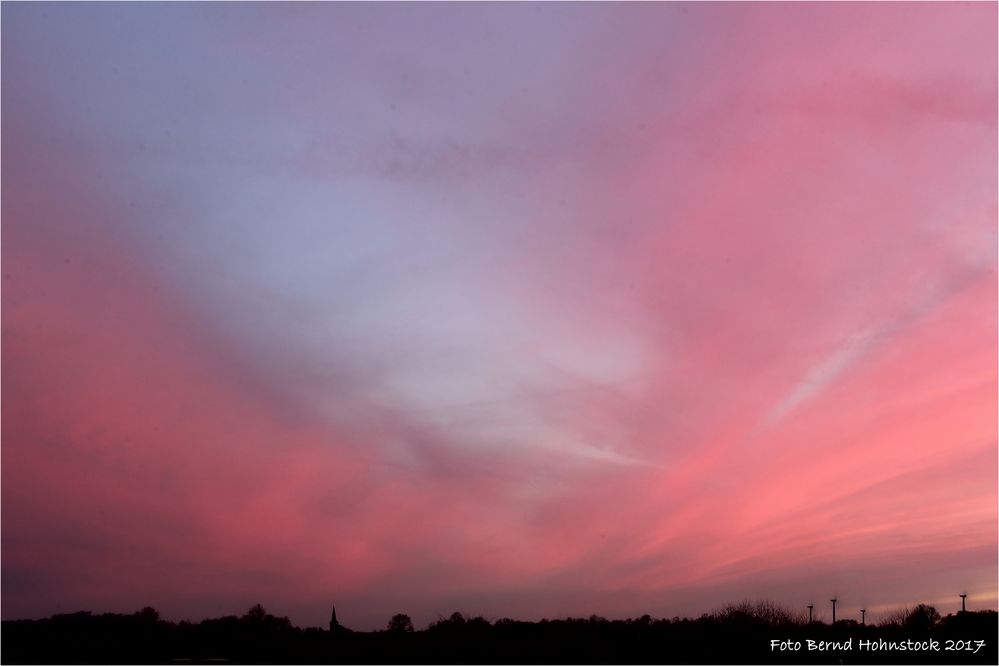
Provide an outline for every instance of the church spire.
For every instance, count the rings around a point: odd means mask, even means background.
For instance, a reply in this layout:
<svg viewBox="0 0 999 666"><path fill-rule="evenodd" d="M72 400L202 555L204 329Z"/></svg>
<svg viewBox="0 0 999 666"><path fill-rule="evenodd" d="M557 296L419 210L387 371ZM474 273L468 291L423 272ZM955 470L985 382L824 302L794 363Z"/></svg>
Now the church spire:
<svg viewBox="0 0 999 666"><path fill-rule="evenodd" d="M337 619L335 605L332 605L332 611L329 626L331 632L339 631L341 627Z"/></svg>

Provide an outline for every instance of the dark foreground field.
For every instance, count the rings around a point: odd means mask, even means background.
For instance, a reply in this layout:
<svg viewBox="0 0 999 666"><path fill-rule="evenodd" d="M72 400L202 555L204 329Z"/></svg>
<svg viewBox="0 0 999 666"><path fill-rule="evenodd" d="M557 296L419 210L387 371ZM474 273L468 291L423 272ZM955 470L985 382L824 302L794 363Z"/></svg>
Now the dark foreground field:
<svg viewBox="0 0 999 666"><path fill-rule="evenodd" d="M393 617L392 630L372 632L296 628L285 618L271 616L258 606L242 617L225 617L195 623L162 621L151 608L132 615L76 613L32 621L26 620L2 622L2 663L568 663L758 663L903 664L997 664L997 613L993 611L959 613L941 618L933 609L921 606L873 627L842 620L834 626L818 622L809 624L772 605L764 603L733 606L697 619L653 619L647 616L635 620L609 621L598 617L535 622L466 618L457 613L421 631L413 631L405 616ZM782 646L772 647L771 641L786 641Z"/></svg>

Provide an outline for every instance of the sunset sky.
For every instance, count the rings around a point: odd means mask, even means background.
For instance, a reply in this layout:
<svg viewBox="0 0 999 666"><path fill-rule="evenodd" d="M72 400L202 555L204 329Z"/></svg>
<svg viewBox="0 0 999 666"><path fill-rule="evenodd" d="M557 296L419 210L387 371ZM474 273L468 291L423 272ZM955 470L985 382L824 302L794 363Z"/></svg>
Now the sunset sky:
<svg viewBox="0 0 999 666"><path fill-rule="evenodd" d="M354 629L382 628L393 613L409 613L418 627L454 611L489 617L696 615L730 602L763 597L828 618L833 595L841 618L927 601L941 612L997 606L997 8L996 3L286 4L2 4L2 617L10 619L81 610L131 612L150 604L171 621L241 613L256 602L302 626L325 625L333 602L342 623Z"/></svg>

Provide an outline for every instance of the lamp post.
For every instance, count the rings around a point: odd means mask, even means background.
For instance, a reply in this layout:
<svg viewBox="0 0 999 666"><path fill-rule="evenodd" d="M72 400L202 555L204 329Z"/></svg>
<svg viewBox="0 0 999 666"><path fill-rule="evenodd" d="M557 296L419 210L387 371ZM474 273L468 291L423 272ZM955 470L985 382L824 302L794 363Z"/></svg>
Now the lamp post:
<svg viewBox="0 0 999 666"><path fill-rule="evenodd" d="M838 599L834 598L830 600L832 604L832 624L834 625L836 621L836 606L837 600Z"/></svg>
<svg viewBox="0 0 999 666"><path fill-rule="evenodd" d="M966 601L967 594L960 594L960 596L962 600L962 612L966 611L965 601Z"/></svg>
<svg viewBox="0 0 999 666"><path fill-rule="evenodd" d="M815 607L811 604L810 603L807 607L809 611L809 623L811 624L813 620L813 607Z"/></svg>
<svg viewBox="0 0 999 666"><path fill-rule="evenodd" d="M861 609L862 619L862 625L865 625L866 623L865 619L866 613L866 609Z"/></svg>

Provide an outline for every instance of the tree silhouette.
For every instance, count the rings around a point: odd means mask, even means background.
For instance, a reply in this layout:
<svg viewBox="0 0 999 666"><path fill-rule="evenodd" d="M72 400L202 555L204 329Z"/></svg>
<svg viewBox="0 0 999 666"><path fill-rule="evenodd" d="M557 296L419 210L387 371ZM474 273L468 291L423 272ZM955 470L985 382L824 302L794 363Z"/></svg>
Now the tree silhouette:
<svg viewBox="0 0 999 666"><path fill-rule="evenodd" d="M258 603L249 609L244 617L244 619L255 622L262 622L267 617L267 613L263 606Z"/></svg>
<svg viewBox="0 0 999 666"><path fill-rule="evenodd" d="M405 614L395 614L390 620L388 624L388 630L392 632L414 632L414 627L411 618Z"/></svg>
<svg viewBox="0 0 999 666"><path fill-rule="evenodd" d="M159 621L160 617L159 612L152 607L146 606L140 611L136 613L137 617L146 622L153 623Z"/></svg>
<svg viewBox="0 0 999 666"><path fill-rule="evenodd" d="M793 652L776 661L771 643L776 633L790 640L819 639L841 640L846 634L894 641L908 637L965 640L969 637L994 635L997 624L996 611L963 612L943 618L929 605L915 606L895 613L886 624L861 626L851 619L833 625L808 622L807 615L791 612L769 601L735 603L697 618L655 619L648 615L633 619L607 619L597 616L548 619L532 622L504 619L491 623L483 617L455 613L441 618L424 630L415 630L409 617L400 613L392 616L387 631L357 632L339 629L334 637L319 628L295 628L286 617L274 617L257 604L240 617L229 616L176 623L161 619L152 607L127 615L78 612L37 620L2 621L3 663L204 663L222 661L233 663L345 663L368 664L401 663L537 663L541 664L682 663L732 664L753 663L829 663L828 655ZM980 651L949 663L999 664L994 641L987 641ZM884 658L869 663L931 663L924 660L910 662L885 652Z"/></svg>
<svg viewBox="0 0 999 666"><path fill-rule="evenodd" d="M923 604L918 604L908 615L905 620L905 627L913 631L920 632L926 632L935 626L940 622L941 617L939 613L934 607Z"/></svg>

